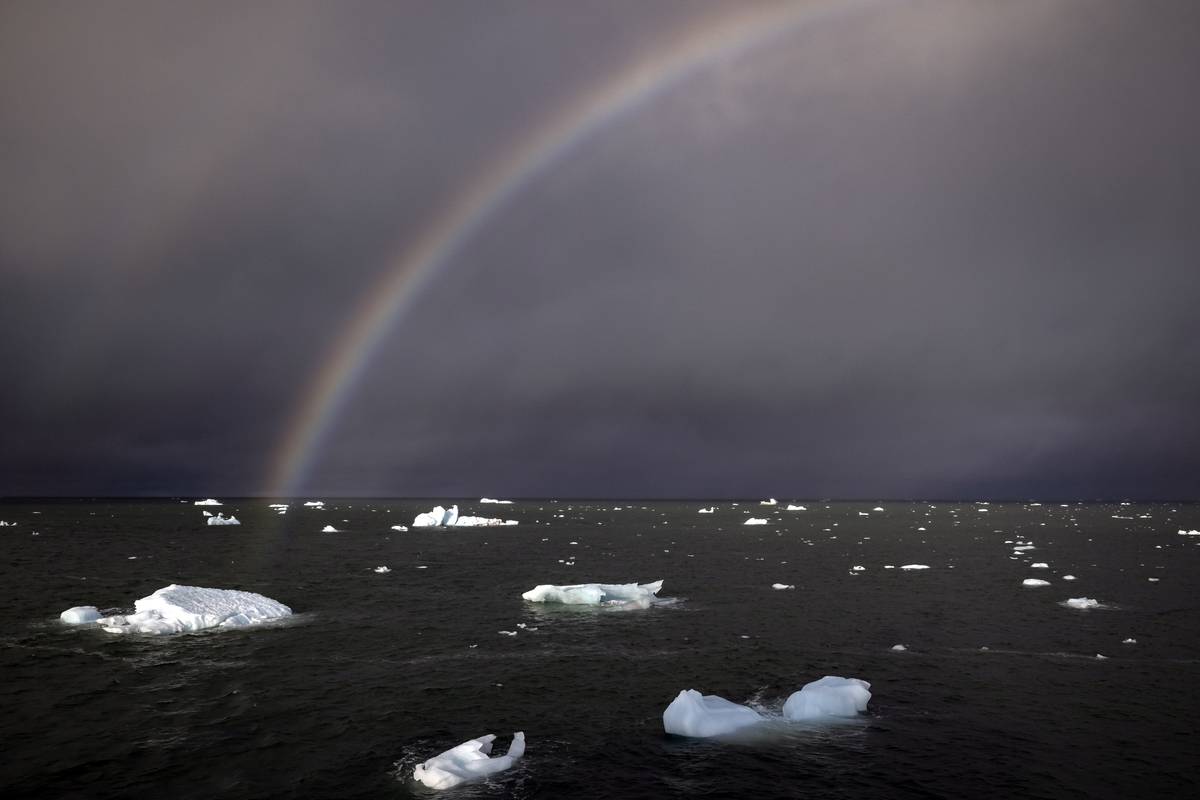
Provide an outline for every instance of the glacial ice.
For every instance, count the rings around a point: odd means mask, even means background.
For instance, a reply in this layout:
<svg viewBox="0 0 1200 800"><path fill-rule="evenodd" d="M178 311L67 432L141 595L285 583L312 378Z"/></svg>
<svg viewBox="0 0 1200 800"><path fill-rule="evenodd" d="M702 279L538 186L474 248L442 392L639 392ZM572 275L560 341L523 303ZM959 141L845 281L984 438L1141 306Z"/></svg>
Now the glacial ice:
<svg viewBox="0 0 1200 800"><path fill-rule="evenodd" d="M795 589L795 585L791 585L779 583L773 583L772 588L776 590L784 590Z"/></svg>
<svg viewBox="0 0 1200 800"><path fill-rule="evenodd" d="M744 705L739 705L715 695L702 695L698 691L690 689L681 691L663 712L663 723L666 733L682 736L701 738L725 735L762 721L763 717L759 713Z"/></svg>
<svg viewBox="0 0 1200 800"><path fill-rule="evenodd" d="M903 652L907 651L907 646L903 644L897 644L893 645L891 649L892 651Z"/></svg>
<svg viewBox="0 0 1200 800"><path fill-rule="evenodd" d="M439 790L446 789L510 769L523 756L525 749L525 736L523 732L516 732L506 755L490 757L495 735L491 734L470 740L423 762L415 767L413 778L429 788Z"/></svg>
<svg viewBox="0 0 1200 800"><path fill-rule="evenodd" d="M457 504L447 509L439 505L434 507L431 511L418 514L414 519L413 527L492 527L518 525L517 521L475 516L459 516Z"/></svg>
<svg viewBox="0 0 1200 800"><path fill-rule="evenodd" d="M1098 607L1101 604L1095 599L1084 597L1079 598L1071 598L1064 601L1064 605L1077 609L1089 609Z"/></svg>
<svg viewBox="0 0 1200 800"><path fill-rule="evenodd" d="M800 691L792 694L785 703L783 709L784 717L789 720L808 720L826 717L855 717L858 712L865 711L871 696L869 683L859 679L834 676L827 676L802 686Z"/></svg>
<svg viewBox="0 0 1200 800"><path fill-rule="evenodd" d="M394 530L402 532L407 532L409 527L402 525L395 525L391 526L391 530Z"/></svg>
<svg viewBox="0 0 1200 800"><path fill-rule="evenodd" d="M209 498L207 499L194 501L193 505L198 506L221 506L222 504L220 501L213 498Z"/></svg>
<svg viewBox="0 0 1200 800"><path fill-rule="evenodd" d="M591 605L595 606L628 605L648 606L656 600L656 595L662 589L663 579L651 583L603 584L596 583L569 585L540 585L522 594L522 598L530 602L557 603L568 605Z"/></svg>
<svg viewBox="0 0 1200 800"><path fill-rule="evenodd" d="M251 592L170 584L135 602L135 614L97 617L94 621L109 633L131 633L166 634L215 628L244 627L292 615L291 609L273 599ZM77 607L63 613L62 618L66 621L66 615L89 607Z"/></svg>
<svg viewBox="0 0 1200 800"><path fill-rule="evenodd" d="M758 525L764 525L768 524L768 520L761 518L748 518L743 524L747 526Z"/></svg>
<svg viewBox="0 0 1200 800"><path fill-rule="evenodd" d="M778 501L774 498L770 498L759 503L762 506L776 506Z"/></svg>
<svg viewBox="0 0 1200 800"><path fill-rule="evenodd" d="M1030 564L1031 568L1040 569L1048 569L1049 567L1048 563L1044 562L1037 562Z"/></svg>
<svg viewBox="0 0 1200 800"><path fill-rule="evenodd" d="M377 566L372 570L376 573L381 574L391 573L390 568L385 565Z"/></svg>
<svg viewBox="0 0 1200 800"><path fill-rule="evenodd" d="M1069 575L1064 575L1062 576L1062 580L1067 581L1073 581L1076 579L1074 575L1067 574Z"/></svg>
<svg viewBox="0 0 1200 800"><path fill-rule="evenodd" d="M216 516L207 517L206 523L210 526L233 525L241 525L240 521L235 516L225 517L220 511Z"/></svg>
<svg viewBox="0 0 1200 800"><path fill-rule="evenodd" d="M504 500L489 498L480 498L479 502L482 504L511 504L514 502L511 500Z"/></svg>
<svg viewBox="0 0 1200 800"><path fill-rule="evenodd" d="M1023 579L1022 585L1028 587L1037 587L1050 585L1050 582L1045 580L1032 578Z"/></svg>
<svg viewBox="0 0 1200 800"><path fill-rule="evenodd" d="M698 513L703 514L710 514L715 513L715 507L708 508L703 508L699 509Z"/></svg>
<svg viewBox="0 0 1200 800"><path fill-rule="evenodd" d="M202 516L206 518L211 517L214 515L210 512L206 510L205 510L203 511L202 512Z"/></svg>
<svg viewBox="0 0 1200 800"><path fill-rule="evenodd" d="M319 508L319 509L324 507L324 501L307 501L302 504L306 507L315 508Z"/></svg>
<svg viewBox="0 0 1200 800"><path fill-rule="evenodd" d="M806 507L802 505L797 505L789 504L786 508L786 510L791 511L807 511Z"/></svg>
<svg viewBox="0 0 1200 800"><path fill-rule="evenodd" d="M65 623L70 624L84 624L94 622L102 617L96 606L77 606L64 611L60 615L60 620Z"/></svg>
<svg viewBox="0 0 1200 800"><path fill-rule="evenodd" d="M906 570L910 571L915 570L922 570L929 569L929 565L919 564L909 564L907 565L903 565L899 567L902 570Z"/></svg>
<svg viewBox="0 0 1200 800"><path fill-rule="evenodd" d="M340 531L331 524L328 524L322 528L321 532L326 533L336 533Z"/></svg>

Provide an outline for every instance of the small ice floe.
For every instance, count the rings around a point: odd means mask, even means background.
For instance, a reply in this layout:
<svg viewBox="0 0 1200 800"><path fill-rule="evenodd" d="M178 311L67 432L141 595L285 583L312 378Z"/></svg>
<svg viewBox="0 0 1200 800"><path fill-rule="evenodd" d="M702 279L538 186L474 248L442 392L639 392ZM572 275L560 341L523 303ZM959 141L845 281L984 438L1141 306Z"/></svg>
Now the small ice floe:
<svg viewBox="0 0 1200 800"><path fill-rule="evenodd" d="M897 644L892 646L891 650L893 651L902 652L907 651L908 648L903 644Z"/></svg>
<svg viewBox="0 0 1200 800"><path fill-rule="evenodd" d="M480 498L479 502L482 504L511 504L514 502L511 500L505 500L483 497L485 498Z"/></svg>
<svg viewBox="0 0 1200 800"><path fill-rule="evenodd" d="M1094 656L1096 660L1106 660L1109 658L1106 656L1098 653Z"/></svg>
<svg viewBox="0 0 1200 800"><path fill-rule="evenodd" d="M1194 529L1190 530L1178 529L1178 535L1195 536L1200 536L1200 530Z"/></svg>
<svg viewBox="0 0 1200 800"><path fill-rule="evenodd" d="M1148 580L1148 582L1159 582L1160 580L1159 578L1155 577L1150 577L1146 580Z"/></svg>
<svg viewBox="0 0 1200 800"><path fill-rule="evenodd" d="M389 529L401 532L406 532L409 530L407 526L401 525L394 525Z"/></svg>
<svg viewBox="0 0 1200 800"><path fill-rule="evenodd" d="M1131 637L1123 640L1122 639L1122 644L1136 644L1137 640Z"/></svg>
<svg viewBox="0 0 1200 800"><path fill-rule="evenodd" d="M682 690L663 712L663 725L666 733L685 737L704 738L725 735L760 722L764 719L759 713L746 706L737 704L716 695L703 695L694 689Z"/></svg>
<svg viewBox="0 0 1200 800"><path fill-rule="evenodd" d="M328 524L322 528L321 532L326 533L334 533L341 532L331 524Z"/></svg>
<svg viewBox="0 0 1200 800"><path fill-rule="evenodd" d="M290 608L270 598L251 592L171 584L135 601L135 614L88 618L95 607L76 607L63 612L62 619L68 622L67 614L81 621L72 623L94 622L106 631L112 633L168 634L218 628L245 627L292 615Z"/></svg>
<svg viewBox="0 0 1200 800"><path fill-rule="evenodd" d="M219 500L212 498L206 498L208 499L198 500L193 502L193 505L198 506L219 506L223 505Z"/></svg>
<svg viewBox="0 0 1200 800"><path fill-rule="evenodd" d="M206 524L210 526L233 525L241 525L240 521L235 516L225 517L223 513L219 513L215 516L211 516L206 520Z"/></svg>
<svg viewBox="0 0 1200 800"><path fill-rule="evenodd" d="M861 565L855 565L850 569L854 572L861 572L866 570L865 566Z"/></svg>
<svg viewBox="0 0 1200 800"><path fill-rule="evenodd" d="M1048 569L1049 567L1048 563L1044 562L1037 562L1030 565L1031 568L1040 569Z"/></svg>
<svg viewBox="0 0 1200 800"><path fill-rule="evenodd" d="M310 508L322 509L325 505L324 501L305 501L303 505Z"/></svg>
<svg viewBox="0 0 1200 800"><path fill-rule="evenodd" d="M1026 587L1038 587L1050 585L1050 582L1045 580L1032 578L1023 579L1022 585Z"/></svg>
<svg viewBox="0 0 1200 800"><path fill-rule="evenodd" d="M883 507L877 506L872 509L872 511L877 512L883 512L885 509Z"/></svg>
<svg viewBox="0 0 1200 800"><path fill-rule="evenodd" d="M1100 603L1093 598L1081 597L1079 598L1071 598L1063 601L1062 605L1072 608L1084 610L1100 607Z"/></svg>
<svg viewBox="0 0 1200 800"><path fill-rule="evenodd" d="M1070 574L1066 575L1062 575L1062 580L1067 581L1072 581L1076 580L1075 576Z"/></svg>
<svg viewBox="0 0 1200 800"><path fill-rule="evenodd" d="M513 637L517 635L518 631L500 630L497 634Z"/></svg>
<svg viewBox="0 0 1200 800"><path fill-rule="evenodd" d="M470 740L423 762L414 769L413 778L430 789L441 790L486 777L510 769L525 753L525 736L523 732L516 732L507 753L502 756L490 757L495 735L491 734Z"/></svg>
<svg viewBox="0 0 1200 800"><path fill-rule="evenodd" d="M289 506L289 504L281 503L268 504L268 508L275 510L286 510Z"/></svg>
<svg viewBox="0 0 1200 800"><path fill-rule="evenodd" d="M384 565L376 566L373 570L375 573L382 574L390 573L391 572L390 568Z"/></svg>
<svg viewBox="0 0 1200 800"><path fill-rule="evenodd" d="M858 511L860 512L857 512L859 516L869 516L869 512L862 511Z"/></svg>
<svg viewBox="0 0 1200 800"><path fill-rule="evenodd" d="M917 570L922 570L929 569L929 566L924 564L909 564L907 565L902 565L899 569L908 571Z"/></svg>
<svg viewBox="0 0 1200 800"><path fill-rule="evenodd" d="M795 589L795 585L784 584L780 583L772 583L772 589L777 590L790 590Z"/></svg>
<svg viewBox="0 0 1200 800"><path fill-rule="evenodd" d="M927 531L925 527L919 527L915 529L918 531L921 532Z"/></svg>
<svg viewBox="0 0 1200 800"><path fill-rule="evenodd" d="M1017 553L1025 552L1026 551L1036 549L1035 545L1019 545L1013 547L1013 551Z"/></svg>
<svg viewBox="0 0 1200 800"><path fill-rule="evenodd" d="M206 510L202 512L202 516L207 518L208 517L212 517L213 515L212 513Z"/></svg>
<svg viewBox="0 0 1200 800"><path fill-rule="evenodd" d="M806 511L807 509L804 505L798 505L790 504L786 506L786 510L791 511Z"/></svg>
<svg viewBox="0 0 1200 800"><path fill-rule="evenodd" d="M65 623L74 625L91 623L100 619L101 615L95 606L77 606L64 611L60 615L60 620Z"/></svg>
<svg viewBox="0 0 1200 800"><path fill-rule="evenodd" d="M768 520L761 518L756 518L750 517L742 524L746 526L760 525L764 525L768 524Z"/></svg>
<svg viewBox="0 0 1200 800"><path fill-rule="evenodd" d="M16 527L18 523L12 522L8 522L0 519L0 527Z"/></svg>
<svg viewBox="0 0 1200 800"><path fill-rule="evenodd" d="M759 503L762 506L773 506L777 505L777 500L774 498L769 498L771 499L764 500Z"/></svg>
<svg viewBox="0 0 1200 800"><path fill-rule="evenodd" d="M662 587L663 579L651 583L603 584L594 583L570 585L539 585L521 595L524 600L545 603L560 603L566 605L614 606L630 606L647 607L659 598L655 597Z"/></svg>
<svg viewBox="0 0 1200 800"><path fill-rule="evenodd" d="M715 507L711 507L707 508L702 508L698 510L698 513L703 514L711 514L715 513Z"/></svg>
<svg viewBox="0 0 1200 800"><path fill-rule="evenodd" d="M810 720L828 717L855 717L860 712L865 711L871 696L869 683L860 679L826 676L807 684L788 698L783 707L783 716L789 720Z"/></svg>

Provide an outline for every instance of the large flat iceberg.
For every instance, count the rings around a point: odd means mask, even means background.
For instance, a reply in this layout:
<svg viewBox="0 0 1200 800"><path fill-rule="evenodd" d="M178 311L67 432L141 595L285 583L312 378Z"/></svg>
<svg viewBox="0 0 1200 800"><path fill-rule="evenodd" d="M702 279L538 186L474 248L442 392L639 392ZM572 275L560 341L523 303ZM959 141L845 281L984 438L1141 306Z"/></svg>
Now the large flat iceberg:
<svg viewBox="0 0 1200 800"><path fill-rule="evenodd" d="M749 518L744 521L743 525L748 526L760 525L764 525L768 524L768 520L761 518Z"/></svg>
<svg viewBox="0 0 1200 800"><path fill-rule="evenodd" d="M604 605L640 605L647 606L657 599L656 595L662 589L663 579L654 582L643 584L632 583L624 584L600 584L596 583L569 585L540 585L522 594L523 599L533 602L599 606Z"/></svg>
<svg viewBox="0 0 1200 800"><path fill-rule="evenodd" d="M131 633L164 634L197 631L212 628L244 627L292 615L291 609L273 599L251 592L170 584L135 602L135 614L104 617L90 617L95 607L83 606L70 609L61 615L63 621L75 623L95 622L110 633Z"/></svg>
<svg viewBox="0 0 1200 800"><path fill-rule="evenodd" d="M193 505L198 506L221 506L222 504L219 500L212 498L208 498L206 499L194 501Z"/></svg>
<svg viewBox="0 0 1200 800"><path fill-rule="evenodd" d="M459 516L457 504L447 509L439 505L434 507L431 511L418 514L414 519L413 527L493 527L513 525L518 524L516 520L508 520L475 516Z"/></svg>
<svg viewBox="0 0 1200 800"><path fill-rule="evenodd" d="M503 504L510 505L514 502L511 500L506 500L490 498L484 497L485 498L480 498L479 502L482 504Z"/></svg>
<svg viewBox="0 0 1200 800"><path fill-rule="evenodd" d="M207 518L206 523L209 526L236 525L241 525L240 521L234 516L226 517L220 512L215 516L211 516Z"/></svg>
<svg viewBox="0 0 1200 800"><path fill-rule="evenodd" d="M762 715L747 706L737 704L716 695L703 695L698 691L690 689L681 691L663 712L663 725L666 733L688 737L703 738L724 735L763 721Z"/></svg>
<svg viewBox="0 0 1200 800"><path fill-rule="evenodd" d="M793 693L784 704L783 713L785 718L792 721L817 719L827 717L853 717L865 710L871 697L870 684L860 679L826 676L802 687L800 691Z"/></svg>
<svg viewBox="0 0 1200 800"><path fill-rule="evenodd" d="M413 775L414 779L429 788L439 790L446 789L509 769L523 756L525 749L524 732L515 732L507 755L490 757L495 735L491 734L467 741L416 766Z"/></svg>

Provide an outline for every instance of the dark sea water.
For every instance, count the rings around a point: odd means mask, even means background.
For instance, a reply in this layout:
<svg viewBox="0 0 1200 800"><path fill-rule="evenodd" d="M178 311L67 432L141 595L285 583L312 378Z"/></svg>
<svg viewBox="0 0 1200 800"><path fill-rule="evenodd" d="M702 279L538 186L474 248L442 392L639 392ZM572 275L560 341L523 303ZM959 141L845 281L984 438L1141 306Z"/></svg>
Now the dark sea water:
<svg viewBox="0 0 1200 800"><path fill-rule="evenodd" d="M1200 507L1187 505L927 504L805 502L808 512L721 503L714 515L698 515L699 502L460 504L463 512L519 519L517 528L392 531L433 502L356 500L274 515L263 500L225 502L242 527L207 527L191 502L25 501L0 504L0 549L0 788L6 798L400 798L436 795L409 780L414 764L474 736L496 732L501 753L514 730L526 731L529 751L517 767L484 783L439 793L445 798L1100 797L1195 796L1200 758L1200 538L1177 534L1200 526ZM290 605L299 616L286 624L255 629L159 637L121 636L59 624L58 612L78 604L130 609L134 600L172 582L259 592ZM773 723L761 735L731 742L684 740L663 734L661 712L681 689L694 688L777 714L788 694L826 674L863 678L873 685L869 713L857 722L807 728ZM519 597L535 584L658 580L677 602L638 611L540 607ZM1059 603L1084 595L1108 608L1078 612ZM1037 546L1015 559L1008 540ZM1046 578L1050 587L1022 588L1026 577ZM743 527L750 515L769 518L768 526ZM520 622L538 629L502 637ZM926 563L927 571L884 569Z"/></svg>

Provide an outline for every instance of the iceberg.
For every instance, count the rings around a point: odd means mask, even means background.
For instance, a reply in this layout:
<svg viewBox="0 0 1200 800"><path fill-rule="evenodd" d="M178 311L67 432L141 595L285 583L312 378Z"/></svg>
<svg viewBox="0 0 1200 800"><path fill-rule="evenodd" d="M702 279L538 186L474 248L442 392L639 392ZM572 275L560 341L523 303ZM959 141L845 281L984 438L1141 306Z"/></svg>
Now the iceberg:
<svg viewBox="0 0 1200 800"><path fill-rule="evenodd" d="M1067 581L1073 581L1076 579L1074 575L1067 574L1069 575L1064 575L1062 576L1062 580Z"/></svg>
<svg viewBox="0 0 1200 800"><path fill-rule="evenodd" d="M773 506L777 505L777 501L775 498L771 498L758 503L762 506Z"/></svg>
<svg viewBox="0 0 1200 800"><path fill-rule="evenodd" d="M1031 568L1042 569L1048 569L1049 567L1048 563L1044 562L1037 562L1030 564Z"/></svg>
<svg viewBox="0 0 1200 800"><path fill-rule="evenodd" d="M772 588L776 590L784 590L795 589L795 585L791 585L779 583L773 583Z"/></svg>
<svg viewBox="0 0 1200 800"><path fill-rule="evenodd" d="M1037 587L1050 585L1050 582L1042 579L1027 578L1023 580L1022 585L1028 587Z"/></svg>
<svg viewBox="0 0 1200 800"><path fill-rule="evenodd" d="M403 525L395 525L391 526L391 530L395 530L397 531L404 532L408 531L408 527Z"/></svg>
<svg viewBox="0 0 1200 800"><path fill-rule="evenodd" d="M211 512L210 512L206 510L202 511L202 516L206 518L214 516Z"/></svg>
<svg viewBox="0 0 1200 800"><path fill-rule="evenodd" d="M220 501L212 498L207 499L194 501L193 505L198 506L219 506L223 505Z"/></svg>
<svg viewBox="0 0 1200 800"><path fill-rule="evenodd" d="M82 621L94 621L109 633L131 633L164 634L197 631L213 628L245 627L292 615L291 609L275 600L252 592L170 584L135 602L135 613L84 620L92 607L76 607L63 613L62 618L67 622L66 615L78 616Z"/></svg>
<svg viewBox="0 0 1200 800"><path fill-rule="evenodd" d="M514 502L511 500L504 500L489 498L480 498L479 502L482 504L511 504Z"/></svg>
<svg viewBox="0 0 1200 800"><path fill-rule="evenodd" d="M786 510L791 511L805 511L808 509L802 505L797 505L789 504L786 508Z"/></svg>
<svg viewBox="0 0 1200 800"><path fill-rule="evenodd" d="M77 606L64 611L60 615L60 620L65 623L70 624L84 624L94 622L102 617L96 606Z"/></svg>
<svg viewBox="0 0 1200 800"><path fill-rule="evenodd" d="M0 527L16 527L18 523L11 523L6 521L0 520Z"/></svg>
<svg viewBox="0 0 1200 800"><path fill-rule="evenodd" d="M853 717L865 710L871 697L870 684L860 679L826 676L818 680L808 683L788 698L783 707L784 718L792 721L817 719L827 717Z"/></svg>
<svg viewBox="0 0 1200 800"><path fill-rule="evenodd" d="M509 769L523 756L525 749L525 737L523 732L515 732L506 756L490 757L495 735L491 734L467 741L416 766L413 775L414 779L429 788L439 790L446 789Z"/></svg>
<svg viewBox="0 0 1200 800"><path fill-rule="evenodd" d="M632 604L647 606L657 599L656 595L662 588L663 580L642 584L633 583L621 584L612 584L540 585L522 594L523 599L533 602L601 606Z"/></svg>
<svg viewBox="0 0 1200 800"><path fill-rule="evenodd" d="M326 533L334 533L341 532L335 528L332 524L328 524L322 528L321 532Z"/></svg>
<svg viewBox="0 0 1200 800"><path fill-rule="evenodd" d="M761 518L748 518L743 524L747 526L756 525L764 525L768 524L768 520Z"/></svg>
<svg viewBox="0 0 1200 800"><path fill-rule="evenodd" d="M517 520L507 520L474 516L459 516L457 504L447 509L439 505L434 507L431 511L418 514L414 519L413 527L492 527L517 525Z"/></svg>
<svg viewBox="0 0 1200 800"><path fill-rule="evenodd" d="M759 713L746 706L737 704L716 695L702 695L698 691L690 689L681 691L663 712L663 724L665 733L689 737L702 738L725 735L760 722L764 719Z"/></svg>
<svg viewBox="0 0 1200 800"><path fill-rule="evenodd" d="M379 566L375 566L373 570L375 573L382 574L390 573L391 572L390 568L384 565Z"/></svg>
<svg viewBox="0 0 1200 800"><path fill-rule="evenodd" d="M210 526L235 525L241 525L240 521L235 516L225 517L220 511L216 516L211 516L207 518L206 523Z"/></svg>
<svg viewBox="0 0 1200 800"><path fill-rule="evenodd" d="M915 570L922 570L929 569L929 565L919 564L909 564L907 565L903 565L899 568L902 570L906 570L910 571Z"/></svg>
<svg viewBox="0 0 1200 800"><path fill-rule="evenodd" d="M1071 598L1063 602L1066 606L1077 609L1089 609L1098 607L1101 604L1095 599L1084 597L1079 598Z"/></svg>
<svg viewBox="0 0 1200 800"><path fill-rule="evenodd" d="M710 514L715 513L715 507L711 507L707 508L703 508L699 509L698 513L703 514Z"/></svg>
<svg viewBox="0 0 1200 800"><path fill-rule="evenodd" d="M903 652L907 651L907 646L903 644L897 644L893 645L891 649L892 651Z"/></svg>
<svg viewBox="0 0 1200 800"><path fill-rule="evenodd" d="M324 501L306 501L303 505L306 507L315 508L324 508Z"/></svg>

